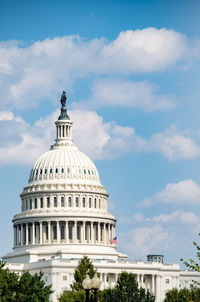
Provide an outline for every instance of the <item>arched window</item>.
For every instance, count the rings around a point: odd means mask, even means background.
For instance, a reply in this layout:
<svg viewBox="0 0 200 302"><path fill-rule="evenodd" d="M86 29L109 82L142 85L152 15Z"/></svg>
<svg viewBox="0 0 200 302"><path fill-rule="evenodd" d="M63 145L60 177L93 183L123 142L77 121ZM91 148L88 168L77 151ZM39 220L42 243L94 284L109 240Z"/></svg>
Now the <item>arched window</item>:
<svg viewBox="0 0 200 302"><path fill-rule="evenodd" d="M89 198L89 208L91 208L91 198Z"/></svg>
<svg viewBox="0 0 200 302"><path fill-rule="evenodd" d="M76 197L76 207L79 207L79 199L80 198Z"/></svg>
<svg viewBox="0 0 200 302"><path fill-rule="evenodd" d="M57 207L57 197L54 197L54 207Z"/></svg>
<svg viewBox="0 0 200 302"><path fill-rule="evenodd" d="M58 168L56 168L55 171L55 173L58 173Z"/></svg>
<svg viewBox="0 0 200 302"><path fill-rule="evenodd" d="M83 197L82 202L82 206L85 207L85 197Z"/></svg>
<svg viewBox="0 0 200 302"><path fill-rule="evenodd" d="M40 207L43 208L43 198L41 196L40 201Z"/></svg>
<svg viewBox="0 0 200 302"><path fill-rule="evenodd" d="M68 207L72 207L72 200L71 196L69 196L68 201Z"/></svg>
<svg viewBox="0 0 200 302"><path fill-rule="evenodd" d="M61 207L64 207L64 197L62 195L61 200Z"/></svg>
<svg viewBox="0 0 200 302"><path fill-rule="evenodd" d="M99 208L101 208L101 199L99 199Z"/></svg>
<svg viewBox="0 0 200 302"><path fill-rule="evenodd" d="M95 209L97 206L97 201L95 197L94 204Z"/></svg>
<svg viewBox="0 0 200 302"><path fill-rule="evenodd" d="M64 173L64 168L62 168L61 171L61 173Z"/></svg>

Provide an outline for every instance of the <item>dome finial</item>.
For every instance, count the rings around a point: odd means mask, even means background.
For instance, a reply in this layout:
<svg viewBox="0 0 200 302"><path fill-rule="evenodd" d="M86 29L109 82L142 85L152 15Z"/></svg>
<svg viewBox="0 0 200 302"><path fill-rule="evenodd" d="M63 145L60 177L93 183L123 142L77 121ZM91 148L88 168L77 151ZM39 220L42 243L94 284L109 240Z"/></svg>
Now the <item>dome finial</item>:
<svg viewBox="0 0 200 302"><path fill-rule="evenodd" d="M64 90L63 93L62 93L60 101L62 106L61 109L61 113L58 119L59 120L65 119L69 120L70 119L67 113L66 102L67 96L66 98L66 93Z"/></svg>

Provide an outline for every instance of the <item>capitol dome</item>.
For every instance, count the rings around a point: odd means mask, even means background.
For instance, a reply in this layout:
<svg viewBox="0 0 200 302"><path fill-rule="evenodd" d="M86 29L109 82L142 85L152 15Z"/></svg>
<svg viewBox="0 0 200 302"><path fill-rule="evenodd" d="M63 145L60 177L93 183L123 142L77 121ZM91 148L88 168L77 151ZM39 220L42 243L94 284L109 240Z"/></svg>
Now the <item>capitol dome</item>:
<svg viewBox="0 0 200 302"><path fill-rule="evenodd" d="M66 257L79 256L86 254L92 257L103 256L107 258L114 257L118 257L115 244L110 241L115 235L115 226L116 220L114 215L108 212L107 207L107 201L108 195L105 189L100 182L98 171L91 159L86 155L78 150L72 139L72 122L67 113L65 91L61 98L61 113L56 122L56 136L55 143L51 146L49 151L40 156L32 167L28 183L24 188L21 194L21 212L13 217L14 231L14 253L24 253L28 256L27 261L46 259L56 255L62 251Z"/></svg>
<svg viewBox="0 0 200 302"><path fill-rule="evenodd" d="M88 156L78 150L77 146L73 145L68 146L61 146L58 148L53 148L49 151L40 156L34 165L31 171L29 180L29 184L33 183L34 184L38 182L40 183L51 182L56 182L60 183L65 182L83 183L87 183L100 185L100 181L99 177L98 172L94 164Z"/></svg>

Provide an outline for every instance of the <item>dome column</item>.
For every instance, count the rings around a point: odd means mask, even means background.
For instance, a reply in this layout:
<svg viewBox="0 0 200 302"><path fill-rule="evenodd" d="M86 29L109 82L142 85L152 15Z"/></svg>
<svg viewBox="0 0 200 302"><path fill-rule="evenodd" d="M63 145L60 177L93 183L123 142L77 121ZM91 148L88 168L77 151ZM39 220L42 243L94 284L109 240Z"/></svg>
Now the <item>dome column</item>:
<svg viewBox="0 0 200 302"><path fill-rule="evenodd" d="M26 223L25 226L26 233L25 240L26 238L25 243L27 246L28 244L28 223Z"/></svg>
<svg viewBox="0 0 200 302"><path fill-rule="evenodd" d="M32 226L32 244L35 244L35 224L33 221Z"/></svg>
<svg viewBox="0 0 200 302"><path fill-rule="evenodd" d="M59 221L56 222L57 228L57 243L60 243L60 225Z"/></svg>
<svg viewBox="0 0 200 302"><path fill-rule="evenodd" d="M48 244L51 244L51 221L48 221Z"/></svg>
<svg viewBox="0 0 200 302"><path fill-rule="evenodd" d="M85 241L85 221L83 221L83 241L82 241L84 245Z"/></svg>
<svg viewBox="0 0 200 302"><path fill-rule="evenodd" d="M102 243L101 242L101 233L100 222L98 222L98 244Z"/></svg>

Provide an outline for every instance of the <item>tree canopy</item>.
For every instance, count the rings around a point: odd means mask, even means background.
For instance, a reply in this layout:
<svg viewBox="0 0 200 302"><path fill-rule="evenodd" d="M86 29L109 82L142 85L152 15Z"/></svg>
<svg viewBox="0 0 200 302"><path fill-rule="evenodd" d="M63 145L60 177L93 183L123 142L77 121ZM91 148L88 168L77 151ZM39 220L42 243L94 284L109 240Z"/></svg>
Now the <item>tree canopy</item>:
<svg viewBox="0 0 200 302"><path fill-rule="evenodd" d="M169 290L166 294L166 296L164 302L200 302L200 289L198 288L194 288L190 289L184 288L180 290L179 290L175 288L171 290Z"/></svg>
<svg viewBox="0 0 200 302"><path fill-rule="evenodd" d="M107 289L99 293L99 300L102 302L151 302L155 302L155 297L148 291L147 291L143 288L139 288L136 280L134 274L130 273L122 272L119 277L116 286L112 289Z"/></svg>
<svg viewBox="0 0 200 302"><path fill-rule="evenodd" d="M7 267L6 269L4 264L0 264L0 302L48 302L50 295L53 291L51 289L51 285L46 286L42 278L43 277L43 273L32 275L28 272L26 272L20 277L17 273L11 272Z"/></svg>
<svg viewBox="0 0 200 302"><path fill-rule="evenodd" d="M84 290L83 289L82 283L86 276L87 273L90 277L91 278L93 278L95 273L97 272L94 268L94 267L89 257L85 256L79 261L77 269L75 271L74 276L74 280L75 280L71 286L71 289L74 291Z"/></svg>

